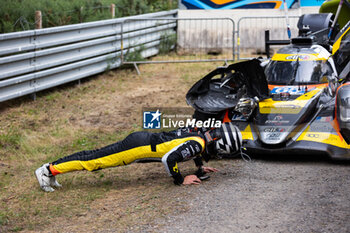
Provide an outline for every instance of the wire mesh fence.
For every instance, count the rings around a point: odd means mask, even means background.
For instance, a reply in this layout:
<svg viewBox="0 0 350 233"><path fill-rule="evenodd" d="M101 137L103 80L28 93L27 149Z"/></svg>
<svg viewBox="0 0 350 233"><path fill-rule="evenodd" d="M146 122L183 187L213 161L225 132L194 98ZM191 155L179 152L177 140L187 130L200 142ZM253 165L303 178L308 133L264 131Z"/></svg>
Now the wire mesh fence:
<svg viewBox="0 0 350 233"><path fill-rule="evenodd" d="M181 62L227 61L233 61L235 57L235 40L234 36L235 28L235 24L233 20L229 18L178 18L174 19L158 18L156 19L134 19L125 21L123 25L122 42L125 50L123 59L123 64L156 63ZM167 55L160 58L155 57L149 61L142 58L146 56L148 57L157 54ZM128 40L128 44L123 43L126 38Z"/></svg>
<svg viewBox="0 0 350 233"><path fill-rule="evenodd" d="M240 18L237 24L237 51L238 59L243 59L248 57L257 56L264 54L265 44L265 30L270 30L270 39L275 40L288 40L286 21L284 16L262 16L257 17L244 17ZM300 16L289 16L289 25L290 23L292 37L297 37L298 32L297 27L297 23ZM272 49L277 49L281 47L277 46Z"/></svg>

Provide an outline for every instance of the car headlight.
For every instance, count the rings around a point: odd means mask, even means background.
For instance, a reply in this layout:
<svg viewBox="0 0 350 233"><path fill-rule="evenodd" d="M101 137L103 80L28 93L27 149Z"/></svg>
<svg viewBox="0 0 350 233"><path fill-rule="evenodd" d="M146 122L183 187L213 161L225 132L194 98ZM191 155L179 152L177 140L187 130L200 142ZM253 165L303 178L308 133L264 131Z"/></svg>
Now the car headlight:
<svg viewBox="0 0 350 233"><path fill-rule="evenodd" d="M348 84L343 85L338 89L337 94L337 99L336 103L337 107L337 117L339 124L340 132L343 137L348 144L350 144L350 83L346 83Z"/></svg>
<svg viewBox="0 0 350 233"><path fill-rule="evenodd" d="M343 122L350 122L350 97L345 98L341 99L341 102L339 108L340 106L340 120Z"/></svg>

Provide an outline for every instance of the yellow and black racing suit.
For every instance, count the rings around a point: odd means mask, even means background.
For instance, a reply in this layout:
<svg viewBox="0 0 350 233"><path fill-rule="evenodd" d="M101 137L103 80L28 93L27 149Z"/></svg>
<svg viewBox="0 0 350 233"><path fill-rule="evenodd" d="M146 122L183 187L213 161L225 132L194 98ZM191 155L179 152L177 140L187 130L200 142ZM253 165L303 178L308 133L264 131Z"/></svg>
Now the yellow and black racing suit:
<svg viewBox="0 0 350 233"><path fill-rule="evenodd" d="M123 140L107 146L100 149L78 152L68 156L61 158L50 164L49 171L54 175L79 170L84 170L93 171L105 168L127 165L134 162L147 162L162 161L169 175L173 177L175 184L182 184L184 180L178 168L178 162L194 159L196 166L199 167L203 166L201 155L205 148L205 143L204 136L199 132L190 132L190 130L174 130L176 131L158 133L142 132L136 132L129 135Z"/></svg>

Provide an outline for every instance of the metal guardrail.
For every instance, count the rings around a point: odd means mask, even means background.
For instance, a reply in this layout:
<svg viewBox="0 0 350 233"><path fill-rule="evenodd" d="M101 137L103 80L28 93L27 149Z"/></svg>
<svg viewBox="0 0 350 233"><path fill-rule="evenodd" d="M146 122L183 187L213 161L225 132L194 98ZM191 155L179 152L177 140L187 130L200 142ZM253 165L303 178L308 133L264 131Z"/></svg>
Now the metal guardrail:
<svg viewBox="0 0 350 233"><path fill-rule="evenodd" d="M57 27L37 30L4 34L0 34L0 102L33 93L69 82L100 73L108 69L119 67L122 63L121 56L127 52L132 43L121 43L122 24L126 19L149 18L161 17L170 18L174 18L177 14L177 10L168 11L129 17L102 21ZM124 29L124 33L135 34L142 36L151 32L147 29L140 28L133 31L129 31ZM145 53L145 57L150 56ZM160 27L159 30L165 30Z"/></svg>
<svg viewBox="0 0 350 233"><path fill-rule="evenodd" d="M177 10L168 11L108 20L14 33L0 34L0 102L26 95L90 76L121 66L122 64L179 62L226 61L235 61L235 54L239 60L242 53L241 49L256 49L260 46L263 52L265 47L263 38L266 29L270 29L273 38L284 39L286 35L286 29L283 16L271 17L244 17L239 20L235 32L235 22L230 18L177 18ZM143 59L157 54L164 49L168 52L176 49L176 55L190 53L190 56L177 59L144 61ZM220 53L221 49L230 52L214 57L208 53ZM299 16L289 16L292 28ZM235 53L235 33L237 33L237 50ZM247 22L256 21L249 26ZM295 29L291 34L296 35ZM255 39L260 37L260 42ZM212 22L203 24L202 22Z"/></svg>
<svg viewBox="0 0 350 233"><path fill-rule="evenodd" d="M268 30L271 32L271 39L288 40L286 24L284 16L259 16L253 17L243 17L238 20L237 27L237 60L250 59L246 57L242 57L243 54L260 54L265 52L265 40L264 42L265 31ZM292 37L296 37L298 33L297 28L297 23L300 16L289 16L289 22L291 27Z"/></svg>

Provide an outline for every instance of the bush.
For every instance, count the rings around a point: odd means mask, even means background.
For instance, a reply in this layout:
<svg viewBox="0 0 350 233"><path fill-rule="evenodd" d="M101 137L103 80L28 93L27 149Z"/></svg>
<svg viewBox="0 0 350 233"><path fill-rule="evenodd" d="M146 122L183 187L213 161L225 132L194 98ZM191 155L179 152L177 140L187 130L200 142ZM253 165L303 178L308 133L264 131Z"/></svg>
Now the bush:
<svg viewBox="0 0 350 233"><path fill-rule="evenodd" d="M160 11L173 9L177 7L177 1L173 0L73 0L5 0L0 0L0 33L4 33L35 29L35 11L40 10L42 13L42 22L43 28L94 21L108 19L111 17L109 7L113 2L116 6L116 17L121 17Z"/></svg>

